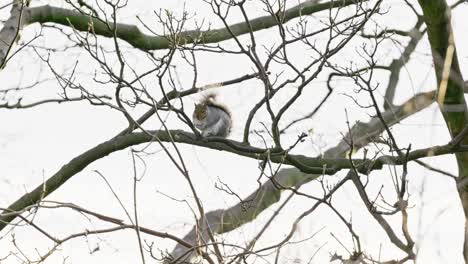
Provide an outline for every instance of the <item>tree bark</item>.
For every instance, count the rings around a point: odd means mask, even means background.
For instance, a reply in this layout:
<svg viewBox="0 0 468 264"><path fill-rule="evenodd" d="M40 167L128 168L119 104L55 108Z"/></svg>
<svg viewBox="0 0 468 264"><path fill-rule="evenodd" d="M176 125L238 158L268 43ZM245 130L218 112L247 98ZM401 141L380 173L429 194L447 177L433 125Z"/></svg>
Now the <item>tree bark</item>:
<svg viewBox="0 0 468 264"><path fill-rule="evenodd" d="M230 152L247 157L263 160L266 151L260 151L257 147L245 146L240 142L224 139L219 143L217 139L201 140L193 134L179 130L159 130L134 133L116 137L108 141L102 143L71 160L45 182L21 197L0 214L0 231L4 228L20 214L29 207L37 203L42 199L57 189L91 163L112 153L134 145L158 140L162 142L169 142L173 140L177 143L182 143ZM349 148L344 139L340 144L324 153L326 158L289 155L307 166L316 166L303 171L299 168L289 169L280 173L281 177L275 179L286 187L297 187L316 178L313 174L322 175L327 171L324 167L335 167L329 173L334 173L340 169L350 168L349 160L341 158ZM423 109L431 104L433 92L428 92L416 96L401 106L383 113L384 118L389 126L401 120ZM383 131L384 127L378 118L373 118L366 124L358 123L352 128L352 133L346 136L354 135L355 149L364 146ZM261 187L269 189L258 203L262 204L255 213L243 217L243 222L226 221L220 229L226 232L234 229L241 225L254 219L265 208L279 200L281 190L274 185ZM441 155L453 152L446 146L436 147L441 151L429 151L424 149L414 151L414 156L409 155L408 160L417 159L425 155ZM380 165L374 165L369 169L379 169L384 164L398 164L398 160L388 156L382 156L378 161ZM284 156L277 156L269 154L270 161L285 164ZM355 159L354 164L363 163L363 160Z"/></svg>
<svg viewBox="0 0 468 264"><path fill-rule="evenodd" d="M23 1L14 1L14 2L10 11L10 17L4 22L4 26L0 31L0 69L3 69L8 59L8 55L12 53L11 52L15 43L19 38L20 32L26 20L24 11L26 8L20 3Z"/></svg>
<svg viewBox="0 0 468 264"><path fill-rule="evenodd" d="M124 40L134 47L143 50L151 50L166 49L176 45L183 45L196 42L201 43L216 43L233 38L233 36L239 36L250 32L265 29L276 26L278 22L275 17L269 15L250 20L250 24L243 22L231 25L227 28L214 29L205 31L199 30L194 30L178 32L177 38L169 35L163 36L146 35L139 30L135 25L121 24L117 25L116 33L118 38ZM112 23L107 24L98 19L83 14L78 11L46 5L27 9L30 13L30 19L27 24L38 22L41 23L52 23L74 28L79 31L89 32L92 26L94 34L107 37L113 37L114 31ZM356 4L356 0L331 1L322 3L318 3L314 0L310 0L285 10L283 17L283 24L297 17L308 15L332 8L341 7ZM174 39L178 40L174 44Z"/></svg>
<svg viewBox="0 0 468 264"><path fill-rule="evenodd" d="M286 188L297 188L321 176L321 174L307 174L302 172L296 168L286 168L280 170L275 177L275 183L268 181L260 186L257 190L244 199L244 201L249 201L249 206L245 207L241 202L225 210L214 210L206 214L206 221L198 221L204 223L208 222L209 227L213 233L220 234L231 231L253 220L262 212L280 200L282 191ZM365 146L370 142L378 137L385 129L382 123L378 117L374 117L368 123L356 123L342 141L325 152L323 156L331 158L343 157L350 148L348 139L353 136L355 150ZM383 117L387 124L391 126L427 107L432 104L435 92L420 93L401 105L393 108L383 113ZM200 241L209 241L208 233L206 231L207 225L203 226L195 226L184 236L183 240L195 245ZM171 253L171 257L178 258L185 255L184 260L189 261L194 256L194 252L186 252L192 250L181 244L178 244ZM284 188L278 188L279 185Z"/></svg>
<svg viewBox="0 0 468 264"><path fill-rule="evenodd" d="M439 85L436 96L439 106L452 138L456 137L468 124L468 114L464 94L464 83L459 66L451 23L451 17L450 10L445 0L418 0L423 12L424 19L428 29L428 36L432 51L433 60L437 81ZM457 190L458 190L465 216L465 237L463 254L465 260L468 264L468 186L465 182L468 175L468 153L457 153L456 157L458 168ZM460 143L464 145L468 144L468 137L464 137Z"/></svg>

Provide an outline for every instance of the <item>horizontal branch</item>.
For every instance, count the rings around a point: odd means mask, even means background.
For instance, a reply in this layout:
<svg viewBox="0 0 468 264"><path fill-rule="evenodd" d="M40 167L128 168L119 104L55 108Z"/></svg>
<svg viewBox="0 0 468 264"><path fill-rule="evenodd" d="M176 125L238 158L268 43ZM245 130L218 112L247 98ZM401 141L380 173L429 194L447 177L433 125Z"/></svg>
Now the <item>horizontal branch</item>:
<svg viewBox="0 0 468 264"><path fill-rule="evenodd" d="M242 201L231 207L224 210L215 210L207 213L206 218L211 229L215 233L219 234L233 230L255 219L264 210L280 200L282 191L289 188L297 188L319 177L322 174L310 174L304 173L296 168L282 168L275 176L274 181L268 181L264 183L256 190ZM323 156L331 158L344 157L345 153L351 149L348 143L352 135L354 143L354 148L358 149L366 145L377 137L385 130L384 126L377 116L365 123L358 121L337 145L327 150ZM393 107L389 110L381 114L388 126L391 126L431 105L434 101L435 91L418 94L411 98L401 105ZM196 225L187 234L184 238L184 240L194 244L198 241L200 234L205 241L210 240L203 228ZM184 245L178 244L171 253L172 256L177 257L184 255L188 249ZM249 206L244 206L247 200ZM280 186L284 188L278 188Z"/></svg>
<svg viewBox="0 0 468 264"><path fill-rule="evenodd" d="M250 25L245 22L237 23L229 26L229 29L222 28L204 31L198 30L193 30L181 32L176 38L179 43L173 43L174 36L157 36L147 35L141 32L135 25L123 24L117 24L115 30L117 37L127 42L131 45L142 50L156 50L169 48L175 44L179 45L183 45L191 43L215 43L230 39L234 36L238 36L249 33L251 31L257 31L275 26L278 23L276 18L272 16L264 16L250 20ZM41 23L53 23L65 26L71 26L75 29L81 31L91 31L99 36L112 37L114 33L114 28L111 22L107 24L98 19L83 14L78 11L46 5L27 9L28 20L24 24ZM352 4L356 4L356 0L333 1L317 4L315 0L311 0L292 7L284 12L283 24L295 18L311 14L332 8L348 6Z"/></svg>
<svg viewBox="0 0 468 264"><path fill-rule="evenodd" d="M217 150L228 151L243 156L263 160L270 159L272 162L290 164L286 158L302 165L306 172L311 173L321 173L334 174L341 168L351 168L348 159L332 159L312 158L301 155L291 155L282 152L272 153L267 150L250 146L246 146L239 142L220 138L200 139L194 134L178 130L171 131L152 131L132 133L116 137L110 140L100 144L73 159L64 166L44 183L38 186L32 191L24 195L11 205L0 216L0 231L17 216L10 213L19 211L31 205L35 204L58 188L73 176L82 170L91 163L104 157L114 152L136 145L157 140L165 142L170 142L173 138L175 142L188 144L205 147ZM371 165L370 161L359 160L355 160L356 164L364 164Z"/></svg>
<svg viewBox="0 0 468 264"><path fill-rule="evenodd" d="M249 157L259 159L265 159L269 156L273 162L283 163L286 155L307 166L315 165L315 168L310 167L311 171L317 173L325 172L334 173L336 170L326 168L328 164L337 163L344 167L348 163L346 159L335 160L329 159L316 159L298 155L276 154L270 154L265 150L249 146L245 146L240 143L231 140L221 139L212 139L215 141L200 140L193 134L178 130L171 131L147 131L150 133L140 132L119 136L98 145L73 159L64 166L44 183L38 186L32 191L24 195L7 208L9 210L2 212L7 214L0 215L0 231L17 216L10 212L18 212L27 207L36 203L57 189L73 176L82 170L91 163L104 157L114 152L136 145L157 140L168 142L173 138L176 142L196 145L218 150L223 150ZM222 143L216 141L224 141ZM356 161L361 163L364 161Z"/></svg>
<svg viewBox="0 0 468 264"><path fill-rule="evenodd" d="M0 108L11 109L22 109L31 108L40 105L52 103L59 103L57 104L72 102L88 100L95 99L105 99L109 100L112 99L108 96L104 95L105 96L86 97L84 96L68 98L46 99L27 104L22 104L22 98L19 99L16 103L12 104L8 103L0 104Z"/></svg>
<svg viewBox="0 0 468 264"><path fill-rule="evenodd" d="M194 145L237 154L243 156L261 160L269 159L273 162L291 164L290 159L300 163L303 167L283 169L275 176L276 184L269 181L261 186L259 190L246 199L252 202L254 210L245 210L244 206L240 204L234 206L226 211L218 210L206 214L211 229L218 233L226 232L254 219L261 212L279 199L281 191L278 185L288 188L299 186L314 179L324 173L332 174L341 169L351 168L351 164L348 159L338 158L314 158L300 155L292 155L282 152L276 152L245 145L236 141L219 138L199 139L194 134L178 130L171 131L152 131L133 133L116 137L93 148L73 159L45 182L10 205L0 216L0 231L26 208L37 203L62 185L73 176L80 172L89 164L114 152L136 145L157 140L168 142L173 138L174 142ZM432 101L432 92L417 95L404 104L387 112L393 112L387 118L390 125L428 106ZM468 150L468 146L449 145L437 146L413 151L408 154L409 161L424 157L440 155ZM399 165L407 161L391 156L384 155L373 161L358 159L351 160L355 166L366 172L381 168L385 164ZM374 121L375 117L366 124L360 123L356 125L359 129L352 137L366 133L366 137L356 138L355 142L362 146L376 135L382 125ZM327 151L328 156L332 153L339 157L344 149L338 146ZM184 245L179 244L173 253L183 253L176 251L186 250ZM193 242L190 236L192 231L183 239L189 243Z"/></svg>
<svg viewBox="0 0 468 264"><path fill-rule="evenodd" d="M380 169L385 164L397 165L402 164L406 161L396 157L384 155L374 161L370 160L354 159L351 164L349 160L344 158L314 158L301 155L291 155L282 151L276 152L251 146L244 145L240 142L215 137L207 139L200 139L194 134L178 130L170 131L151 131L134 133L116 137L93 148L73 159L45 182L37 187L32 191L24 195L10 206L0 217L0 231L17 216L10 212L19 212L25 208L38 202L61 186L69 179L85 168L89 164L114 152L136 145L157 140L165 142L169 142L173 139L175 142L189 144L217 150L226 151L242 156L248 157L260 160L269 160L275 163L281 163L293 165L302 173L315 174L333 174L342 169L348 169L355 166L363 172L370 172L371 170ZM462 151L466 151L466 147L453 146L449 144L443 146L439 146L413 151L408 154L409 160L412 160L428 156L442 155Z"/></svg>

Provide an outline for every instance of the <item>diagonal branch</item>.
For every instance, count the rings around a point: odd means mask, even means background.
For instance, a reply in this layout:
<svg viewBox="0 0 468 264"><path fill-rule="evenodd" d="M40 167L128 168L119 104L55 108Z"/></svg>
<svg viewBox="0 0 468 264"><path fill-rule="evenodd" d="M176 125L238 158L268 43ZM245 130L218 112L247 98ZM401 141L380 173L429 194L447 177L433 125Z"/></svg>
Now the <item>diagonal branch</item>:
<svg viewBox="0 0 468 264"><path fill-rule="evenodd" d="M275 181L268 181L260 186L261 187L243 200L248 201L250 206L246 209L242 202L235 205L225 210L215 210L207 213L207 218L212 231L219 234L231 231L253 220L264 210L280 200L282 190L290 188L296 188L315 179L322 174L309 174L302 172L296 168L286 168L280 170L275 176ZM334 147L330 148L324 153L324 157L334 158L339 157L344 157L346 152L350 150L348 138L352 135L354 142L354 148L358 149L363 147L378 137L385 129L382 122L378 117L374 117L366 123L358 122L353 126L343 140ZM433 103L435 91L425 93L421 93L416 95L401 105L382 113L382 117L387 125L391 126L412 115L424 109ZM208 240L208 235L195 225L190 232L183 239L192 243L196 241L197 233ZM186 254L187 249L184 245L178 244L171 254L176 257ZM278 186L284 187L281 190Z"/></svg>
<svg viewBox="0 0 468 264"><path fill-rule="evenodd" d="M416 24L413 29L409 32L410 40L399 58L393 60L389 67L390 74L389 81L387 88L385 91L385 96L384 109L387 110L393 106L393 102L398 82L399 82L400 74L401 69L407 64L411 55L415 50L417 45L422 38L425 31L421 29L423 22L418 16L418 20Z"/></svg>
<svg viewBox="0 0 468 264"><path fill-rule="evenodd" d="M343 145L349 136L353 134L354 147L359 148L366 145L375 138L385 129L376 116L366 123L357 123L339 144L335 147L330 149L324 154L325 158L313 158L297 155L290 155L286 153L270 153L266 150L250 146L246 146L239 142L217 138L201 140L193 134L178 130L168 131L150 131L128 134L116 137L89 150L69 162L43 184L19 199L0 215L0 230L4 228L28 207L39 202L91 163L112 153L134 145L156 140L168 142L172 141L232 152L244 156L261 160L268 158L273 162L280 163L288 163L284 156L284 154L309 166L309 170L301 170L301 167L281 169L275 177L275 183L268 181L246 199L252 202L247 211L241 203L226 210L216 210L206 214L205 226L200 226L201 230L211 229L215 233L223 233L233 230L242 225L255 219L258 214L279 200L282 189L277 187L296 188L303 184L311 181L324 173L334 173L340 169L349 168L355 164L367 164L363 169L372 170L382 168L382 164L402 164L407 161L399 160L398 157L382 156L372 163L368 161L356 159L346 163L342 157L349 149L349 145ZM418 112L431 104L434 92L428 92L417 95L398 107L381 114L388 125L393 125L405 118ZM466 151L468 147L450 143L446 145L412 151L408 156L408 160L413 160L423 157L446 154L461 151ZM193 244L197 236L195 228L183 239ZM184 245L178 245L173 253L176 257L182 255L187 250ZM335 170L328 170L326 166L333 166Z"/></svg>
<svg viewBox="0 0 468 264"><path fill-rule="evenodd" d="M52 176L43 184L39 185L32 191L24 195L8 207L0 216L0 231L28 206L35 204L58 188L91 163L112 153L126 148L135 145L156 140L163 142L174 142L187 144L225 151L260 160L268 159L274 163L285 164L291 164L291 160L299 162L301 166L294 164L296 168L281 170L276 180L281 186L290 187L296 187L312 180L321 174L333 174L342 169L348 169L355 166L365 173L369 173L371 170L380 169L386 164L398 165L407 162L396 157L384 155L373 161L369 160L355 159L351 162L347 159L341 158L348 149L342 147L340 142L335 148L329 149L325 154L325 158L318 157L314 158L301 155L291 155L287 153L279 152L244 145L240 142L214 137L207 139L200 139L196 135L179 130L165 131L158 130L127 134L119 136L98 145L73 159ZM383 118L391 125L406 117L419 111L431 104L433 91L416 96L392 111L383 113ZM363 146L384 130L381 123L372 118L367 124L359 123L352 129L356 147ZM425 149L416 150L409 153L408 160L415 160L422 157L447 154L466 150L468 147L450 143L443 146L437 146ZM270 187L268 183L260 188L266 188L265 195L252 197L253 200L258 199L255 213L251 214L247 221L254 219L263 209L274 203L279 196L280 192L275 185ZM221 230L231 230L241 225L233 221L226 221ZM277 198L267 200L272 195ZM229 222L232 226L228 227Z"/></svg>
<svg viewBox="0 0 468 264"><path fill-rule="evenodd" d="M138 144L155 141L184 143L219 150L228 151L240 155L256 159L263 160L269 157L273 162L290 164L286 159L300 163L307 172L312 173L322 173L333 174L341 168L338 167L349 168L349 162L345 159L312 158L300 155L290 155L287 153L275 152L250 146L246 146L241 143L236 141L213 137L208 140L199 138L194 134L178 130L159 130L157 131L148 131L123 135L102 143L71 160L45 182L37 187L32 191L24 195L8 207L0 216L0 231L17 216L15 212L21 213L21 211L29 206L37 203L42 199L54 191L75 175L81 171L91 163L104 157L112 153ZM364 164L371 165L371 161L355 160L356 164ZM373 166L374 169L379 166Z"/></svg>
<svg viewBox="0 0 468 264"><path fill-rule="evenodd" d="M19 3L21 1L14 0L10 12L10 17L4 22L4 26L0 31L0 70L4 67L9 58L8 57L16 41L18 40L20 32L24 24L24 13L25 7Z"/></svg>

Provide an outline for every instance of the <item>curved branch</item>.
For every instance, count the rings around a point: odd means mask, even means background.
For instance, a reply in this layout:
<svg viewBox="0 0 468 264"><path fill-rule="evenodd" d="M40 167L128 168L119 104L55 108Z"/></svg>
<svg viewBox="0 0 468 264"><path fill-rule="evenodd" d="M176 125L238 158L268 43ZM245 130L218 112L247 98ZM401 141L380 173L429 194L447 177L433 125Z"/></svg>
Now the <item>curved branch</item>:
<svg viewBox="0 0 468 264"><path fill-rule="evenodd" d="M234 36L239 36L250 32L250 30L257 31L278 25L277 19L272 16L263 16L249 21L250 25L245 22L234 24L226 28L222 28L204 31L197 30L193 30L181 32L177 38L178 43L172 43L173 36L157 36L147 35L141 32L135 25L121 24L117 24L115 31L117 37L127 42L136 48L143 50L156 50L169 48L175 44L179 45L183 45L191 43L215 43L230 39ZM81 31L88 31L92 28L95 34L107 37L114 37L114 29L112 23L107 24L99 20L83 14L78 11L45 5L39 7L29 8L26 10L28 17L27 24L37 23L54 23L66 26L71 26L75 29ZM332 8L348 6L356 3L356 0L333 1L317 4L315 0L311 0L300 4L289 9L284 12L284 18L282 22L285 23L295 18L311 14Z"/></svg>
<svg viewBox="0 0 468 264"><path fill-rule="evenodd" d="M207 218L212 231L219 234L233 230L255 219L264 210L280 200L282 191L289 188L296 188L315 179L322 174L309 174L302 172L296 168L286 168L280 170L275 176L275 182L269 181L263 184L243 201L249 201L250 206L246 209L243 203L239 203L225 210L217 210L207 213ZM357 122L343 140L334 147L329 149L324 153L324 157L343 157L349 149L349 139L352 134L355 149L361 148L379 136L385 129L378 117L375 117L366 123ZM435 91L431 91L426 93L421 93L416 95L401 105L393 108L383 113L382 116L389 127L412 115L424 109L433 103ZM198 226L194 226L190 232L183 239L195 244L197 238L197 234L199 234L208 241L208 237L204 231L204 226L200 231ZM179 243L171 253L175 258L186 253L189 249ZM282 189L277 187L279 186L285 187ZM422 152L413 152L416 154Z"/></svg>
<svg viewBox="0 0 468 264"><path fill-rule="evenodd" d="M285 163L284 153L269 153L265 150L250 146L246 146L239 142L220 138L200 139L193 134L178 130L171 131L151 131L128 134L116 137L93 148L73 159L45 182L37 187L31 192L24 195L0 214L0 231L4 228L28 207L39 202L91 163L112 153L134 145L157 140L167 142L171 141L205 147L218 150L228 151L244 156L261 160L268 158L272 161L278 163ZM282 189L277 186L288 188L297 187L309 182L324 173L333 173L340 169L349 168L353 165L345 159L337 158L344 154L350 148L343 148L340 144L326 152L324 156L333 158L313 158L297 155L289 155L292 159L300 160L303 164L322 166L332 165L335 169L328 171L318 167L306 167L310 169L302 172L300 168L289 168L280 170L275 177L275 182L269 181L264 184L247 198L252 203L246 211L244 204L238 204L226 210L218 210L207 213L205 223L214 233L225 233L253 220L265 209L279 200ZM432 104L434 92L420 94L412 98L402 105L384 113L383 116L390 126ZM366 124L358 123L352 128L355 146L364 146L384 130L381 123L373 119ZM446 145L413 151L408 156L409 161L417 158L452 153L458 151L466 151L468 147L450 143ZM405 162L391 156L381 156L373 164L367 160L353 160L353 164L365 164L362 169L372 170L381 168L383 164L401 164ZM183 255L186 250L185 245L179 244L173 252L175 256ZM196 235L193 230L183 239L191 243ZM207 229L205 225L201 230Z"/></svg>
<svg viewBox="0 0 468 264"><path fill-rule="evenodd" d="M235 154L260 160L269 160L275 163L295 165L294 169L284 169L279 173L280 177L275 180L285 187L296 187L310 181L320 175L327 174L333 174L342 169L359 168L362 172L367 173L373 170L382 168L384 164L400 165L407 162L396 157L384 155L373 161L360 159L349 160L344 158L339 158L348 150L339 146L329 149L324 156L334 158L314 158L301 155L292 155L282 152L276 152L251 146L246 146L239 142L221 138L213 137L206 139L201 139L193 134L179 130L163 131L159 130L134 133L119 136L98 145L73 159L45 182L10 205L0 216L0 231L28 206L35 204L62 185L73 176L78 173L91 163L112 153L134 145L153 141L174 142L194 145L222 151L227 151ZM415 96L400 107L384 113L383 117L387 119L389 125L393 124L402 119L421 110L431 104L433 91ZM363 146L377 135L383 131L382 124L373 119L365 125L359 123L355 125L356 135L362 135L354 138L355 147ZM457 152L466 151L468 147L450 143L446 145L417 150L410 152L407 160L414 160L423 157L447 154ZM272 192L272 187L263 187L269 190L268 195L262 195L259 202L261 206L255 206L255 213L245 219L251 220L264 209L274 203L278 199L265 199L272 196L279 199L280 189ZM237 227L232 221L228 221L232 226L223 226L222 230L231 230Z"/></svg>
<svg viewBox="0 0 468 264"><path fill-rule="evenodd" d="M230 140L217 138L213 138L209 140L197 138L194 134L178 130L170 131L151 131L128 134L116 137L110 140L100 144L73 159L65 165L45 182L37 187L32 191L24 195L8 207L0 216L0 231L17 216L15 212L21 213L23 209L38 202L61 186L73 176L80 172L91 163L112 153L135 145L156 140L167 142L172 141L210 148L212 149L228 151L243 156L263 160L269 157L273 162L280 163L285 163L285 157L287 156L304 165L304 169L309 173L326 173L331 174L335 173L341 166L349 168L349 162L345 159L332 159L312 158L300 155L290 155L286 153L270 153L266 150L249 146L245 146L238 142ZM356 160L356 164L364 164L371 165L363 160ZM334 167L329 169L327 167Z"/></svg>

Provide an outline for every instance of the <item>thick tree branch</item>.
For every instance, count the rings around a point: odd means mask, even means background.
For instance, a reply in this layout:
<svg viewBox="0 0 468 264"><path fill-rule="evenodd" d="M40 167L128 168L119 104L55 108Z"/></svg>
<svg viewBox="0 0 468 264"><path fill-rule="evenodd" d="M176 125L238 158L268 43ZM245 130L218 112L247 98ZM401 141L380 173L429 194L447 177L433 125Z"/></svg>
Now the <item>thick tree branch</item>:
<svg viewBox="0 0 468 264"><path fill-rule="evenodd" d="M3 27L0 31L0 68L4 67L8 59L8 55L11 51L15 42L19 37L23 27L35 23L54 23L69 27L79 31L92 32L95 34L106 37L116 37L125 41L134 47L146 51L151 50L166 49L176 45L183 45L191 43L215 43L230 39L234 36L239 36L250 32L250 30L257 31L278 25L277 18L270 16L265 16L254 19L248 25L246 22L230 25L229 29L223 28L203 31L199 30L192 30L181 32L176 38L178 43L174 43L174 36L155 36L142 33L137 26L133 25L118 23L114 25L112 22L107 23L101 20L74 10L50 6L46 5L32 8L21 5L20 1L14 1L10 12L10 16L5 22ZM314 0L310 0L284 11L284 18L282 22L285 23L295 18L308 15L331 8L342 7L355 4L356 0L333 1L322 3L318 3Z"/></svg>
<svg viewBox="0 0 468 264"><path fill-rule="evenodd" d="M35 204L58 188L74 175L81 171L92 162L106 156L111 153L138 144L157 140L169 142L173 140L177 142L195 145L220 150L229 151L241 155L261 160L268 158L273 162L282 163L288 163L284 158L285 153L269 153L265 150L250 146L246 146L231 140L212 138L208 140L201 140L191 133L175 130L177 131L151 131L128 134L116 137L93 148L72 160L44 183L39 186L19 199L0 215L0 230L6 226L20 213L31 205ZM244 205L240 204L234 206L227 210L218 210L206 214L207 220L212 231L216 233L223 233L234 229L245 223L251 221L266 208L278 201L281 195L281 190L277 186L282 186L286 188L297 187L314 179L324 173L334 173L339 169L351 167L350 163L341 157L350 149L343 144L344 140L339 144L325 153L325 158L313 158L296 155L290 155L293 159L298 160L306 166L315 166L313 167L304 167L311 170L302 171L297 168L282 169L275 177L275 183L269 181L261 186L259 190L247 197L246 201L251 201L247 211ZM390 126L409 116L432 104L434 92L430 92L417 95L398 107L383 113L383 117ZM364 146L384 130L382 123L374 117L367 123L358 123L351 129L351 133L344 138L353 135L356 148ZM410 153L409 160L417 159L421 157L451 153L455 151L464 151L466 147L458 148L452 144L414 151ZM367 170L381 168L383 164L401 164L405 162L390 156L381 156L373 165L370 161L354 160L354 164L367 164L362 168ZM183 245L179 245L173 253L177 256L182 254L187 250ZM194 242L196 235L194 230L183 239L189 242ZM327 167L336 168L328 171Z"/></svg>
<svg viewBox="0 0 468 264"><path fill-rule="evenodd" d="M264 210L280 200L282 191L288 188L296 188L315 179L322 174L309 174L302 172L296 168L283 168L274 176L275 182L268 181L260 186L260 188L244 199L250 205L246 208L245 203L239 203L225 210L217 210L207 213L207 219L212 231L219 234L233 230L255 219ZM349 139L352 135L355 149L362 148L375 139L386 129L378 117L375 117L366 123L358 122L353 126L348 134L336 146L329 149L324 153L324 157L332 158L343 157L350 150ZM382 116L388 126L391 126L431 105L435 94L435 90L430 92L418 94L399 106L382 113ZM206 233L194 226L190 232L183 239L194 244L197 238L197 233L207 240L209 239ZM178 244L171 254L176 257L183 255L188 250L184 245ZM279 186L285 187L282 189L277 187Z"/></svg>
<svg viewBox="0 0 468 264"><path fill-rule="evenodd" d="M24 16L24 10L25 10L24 6L19 3L22 1L13 1L12 7L10 11L10 17L4 22L4 26L0 31L0 70L4 67L9 58L8 57L15 43L18 39L21 30L23 26Z"/></svg>
<svg viewBox="0 0 468 264"><path fill-rule="evenodd" d="M417 45L422 38L425 31L421 32L421 27L423 23L422 19L418 19L418 20L414 28L410 31L408 35L411 38L409 42L398 59L394 59L389 66L390 76L388 85L384 95L385 100L384 105L384 109L387 110L393 106L393 102L398 82L399 82L400 74L401 69L406 65L409 60L411 55L415 50Z"/></svg>
<svg viewBox="0 0 468 264"><path fill-rule="evenodd" d="M216 43L232 38L232 34L239 36L250 32L250 30L256 31L272 27L277 25L277 18L270 16L263 16L250 21L250 25L244 22L235 24L229 26L231 32L225 28L216 29L204 31L197 30L193 30L181 32L177 38L178 43L173 43L173 36L157 36L147 35L141 32L135 25L121 24L116 25L117 29L115 30L117 37L142 50L151 50L166 49L176 44L181 45L197 42L202 43ZM114 31L112 23L107 24L99 20L76 11L47 5L27 9L28 17L27 25L37 22L42 23L52 23L70 26L79 31L90 31L91 26L93 29L93 33L107 37L114 37ZM283 16L284 18L282 22L285 23L295 18L308 15L331 8L347 6L356 3L356 0L333 1L322 3L318 3L314 0L310 0L300 4L285 11Z"/></svg>
<svg viewBox="0 0 468 264"><path fill-rule="evenodd" d="M323 173L334 174L338 169L337 164L350 168L349 162L345 159L331 159L311 158L300 155L290 155L286 153L270 153L266 150L254 147L241 145L241 143L230 140L213 138L209 140L202 140L198 138L193 134L178 130L172 131L151 131L128 134L116 137L106 142L102 143L78 156L65 165L44 183L38 186L32 191L24 195L10 206L8 210L3 212L0 216L0 230L15 218L15 214L11 214L11 212L21 211L25 208L38 202L43 198L57 189L73 176L82 170L91 163L112 153L135 145L156 140L167 142L172 141L206 147L217 150L224 150L244 156L262 160L269 158L272 162L289 164L284 157L289 157L302 165L304 169L310 173ZM370 161L356 160L356 164L366 164L370 165Z"/></svg>
<svg viewBox="0 0 468 264"><path fill-rule="evenodd" d="M157 140L165 142L174 142L189 144L218 150L227 151L235 154L260 160L266 160L282 164L292 164L289 160L294 160L295 169L282 170L279 175L284 174L284 178L276 179L283 187L297 187L298 182L302 184L313 179L318 175L333 174L342 169L357 167L363 172L367 173L375 169L380 169L384 164L399 165L407 162L396 157L384 155L375 160L354 159L351 164L348 159L338 158L348 151L337 146L324 153L326 157L333 156L333 158L313 158L301 155L292 155L282 152L275 152L250 146L246 146L239 142L220 138L199 139L196 135L179 130L171 131L149 131L129 134L116 137L93 148L73 159L45 182L13 203L0 217L0 231L17 216L13 212L20 212L29 206L37 203L43 198L57 189L73 176L82 170L91 163L112 153L134 145ZM427 98L432 92L417 96L393 111L398 114L392 114L393 120L386 113L382 116L389 118L389 124L393 124L407 116L424 108L433 101ZM408 156L408 160L415 160L419 158L447 154L462 151L466 151L468 147L455 145L451 144L412 151ZM354 127L361 127L356 132L366 136L355 138L355 147L363 145L371 140L377 131L383 131L382 125L371 120L368 124L364 125L359 123ZM236 224L230 227L223 226L223 230L230 230L239 225ZM262 199L261 204L270 205L275 201L266 202ZM256 216L261 210L256 208L256 213L252 217ZM294 170L297 177L292 177ZM266 205L259 208L266 208ZM421 102L423 98L427 99ZM300 163L299 167L296 163Z"/></svg>
<svg viewBox="0 0 468 264"><path fill-rule="evenodd" d="M429 40L432 50L432 54L437 80L439 86L437 90L437 101L452 138L455 138L468 125L468 111L464 96L464 83L459 66L451 23L450 9L445 0L419 0L427 27ZM465 215L465 226L464 257L466 262L468 262L468 187L466 184L458 189ZM456 153L458 168L458 183L464 182L468 174L468 153ZM461 140L461 144L468 144L468 136Z"/></svg>

